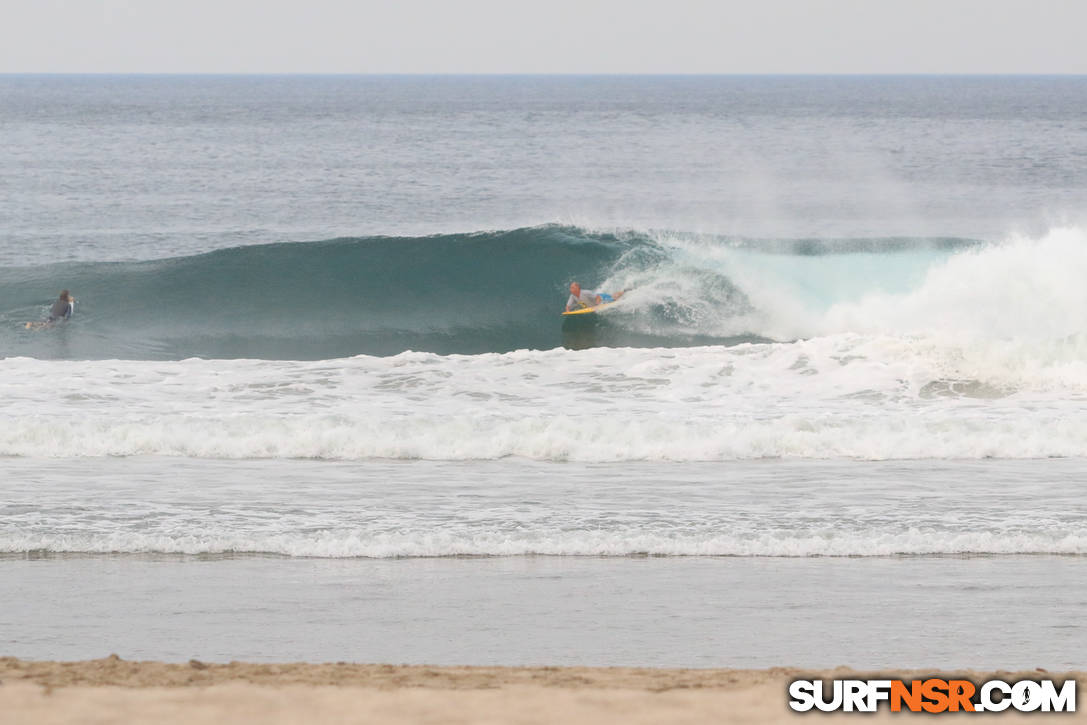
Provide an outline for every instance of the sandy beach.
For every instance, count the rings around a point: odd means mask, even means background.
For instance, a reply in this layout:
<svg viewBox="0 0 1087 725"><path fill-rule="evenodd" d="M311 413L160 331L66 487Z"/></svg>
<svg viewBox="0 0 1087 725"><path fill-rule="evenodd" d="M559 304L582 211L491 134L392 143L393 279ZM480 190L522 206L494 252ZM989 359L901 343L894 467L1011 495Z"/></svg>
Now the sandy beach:
<svg viewBox="0 0 1087 725"><path fill-rule="evenodd" d="M308 722L364 723L581 723L614 722L637 723L780 722L797 717L787 707L786 684L797 677L843 678L870 675L845 668L815 672L786 668L760 670L555 667L442 667L337 663L333 664L210 664L193 660L186 664L128 661L114 657L78 662L50 662L0 658L0 712L4 723L174 723L239 722L281 723ZM1044 677L1085 681L1084 674L1035 672L945 672L977 681L998 677L1007 680ZM932 672L885 672L877 674L894 678L937 674ZM1064 722L1087 720L1082 711L1071 717L1063 714ZM883 711L876 718L892 717Z"/></svg>

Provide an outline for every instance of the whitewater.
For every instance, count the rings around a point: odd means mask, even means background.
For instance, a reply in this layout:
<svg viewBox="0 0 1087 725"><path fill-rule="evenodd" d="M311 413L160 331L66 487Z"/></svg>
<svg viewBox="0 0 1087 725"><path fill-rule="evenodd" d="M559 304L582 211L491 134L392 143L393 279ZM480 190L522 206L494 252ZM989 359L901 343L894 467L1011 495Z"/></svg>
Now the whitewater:
<svg viewBox="0 0 1087 725"><path fill-rule="evenodd" d="M407 353L387 358L361 357L317 363L273 361L92 362L73 372L65 365L17 358L3 361L1 455L39 457L161 455L206 458L257 458L487 460L512 456L551 461L721 461L758 458L842 458L879 460L915 458L1032 458L1087 455L1087 435L1075 417L1086 396L1081 339L1039 348L1021 343L995 344L981 351L919 339L842 335L795 343L696 348L521 352L468 356Z"/></svg>
<svg viewBox="0 0 1087 725"><path fill-rule="evenodd" d="M939 610L947 665L1084 667L1083 586L1087 552L1087 167L1086 84L1082 78L870 78L80 77L0 76L0 167L5 209L0 226L0 599L12 603L0 628L0 654L58 659L106 654L164 659L344 659L487 664L563 663L698 666L928 666L932 648L893 634L890 622L925 628ZM625 296L602 314L562 319L569 282ZM28 330L65 287L77 298L73 320L43 330ZM79 598L91 618L60 612L57 591ZM384 630L398 632L396 652L381 649Z"/></svg>

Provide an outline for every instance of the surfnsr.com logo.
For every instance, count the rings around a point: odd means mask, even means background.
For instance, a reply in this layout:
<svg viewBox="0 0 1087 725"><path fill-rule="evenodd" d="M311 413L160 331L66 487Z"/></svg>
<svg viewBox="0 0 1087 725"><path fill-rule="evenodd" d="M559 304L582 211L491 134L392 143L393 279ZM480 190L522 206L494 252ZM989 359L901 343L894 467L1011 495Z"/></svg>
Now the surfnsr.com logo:
<svg viewBox="0 0 1087 725"><path fill-rule="evenodd" d="M1053 680L1022 680L1008 683L1002 680L990 680L978 685L969 680L930 678L910 681L873 679L811 680L795 680L789 685L790 709L800 712L812 711L874 712L883 705L893 712L901 711L931 713L958 712L998 712L1010 709L1022 712L1076 712L1076 680L1065 680L1059 685Z"/></svg>

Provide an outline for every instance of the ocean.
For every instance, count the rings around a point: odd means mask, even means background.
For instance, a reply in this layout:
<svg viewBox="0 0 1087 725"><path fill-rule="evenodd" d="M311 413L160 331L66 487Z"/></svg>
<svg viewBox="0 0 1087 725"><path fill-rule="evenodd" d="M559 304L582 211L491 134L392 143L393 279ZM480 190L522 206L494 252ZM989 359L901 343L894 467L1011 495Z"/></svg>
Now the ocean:
<svg viewBox="0 0 1087 725"><path fill-rule="evenodd" d="M0 654L36 659L287 660L519 665L1087 668L1087 122L1087 77L797 76L56 76L0 75L0 602ZM592 316L561 318L570 281L626 295L618 306ZM71 322L33 330L63 287L77 299Z"/></svg>

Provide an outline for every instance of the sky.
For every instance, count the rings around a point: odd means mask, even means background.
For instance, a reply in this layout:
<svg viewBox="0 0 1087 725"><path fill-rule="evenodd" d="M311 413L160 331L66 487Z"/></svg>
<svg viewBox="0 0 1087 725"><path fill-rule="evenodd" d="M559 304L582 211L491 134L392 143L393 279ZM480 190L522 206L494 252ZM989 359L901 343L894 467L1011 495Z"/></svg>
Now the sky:
<svg viewBox="0 0 1087 725"><path fill-rule="evenodd" d="M0 0L0 73L702 73L725 74L804 73L1087 73L1087 3L1083 0L749 0L371 0Z"/></svg>

